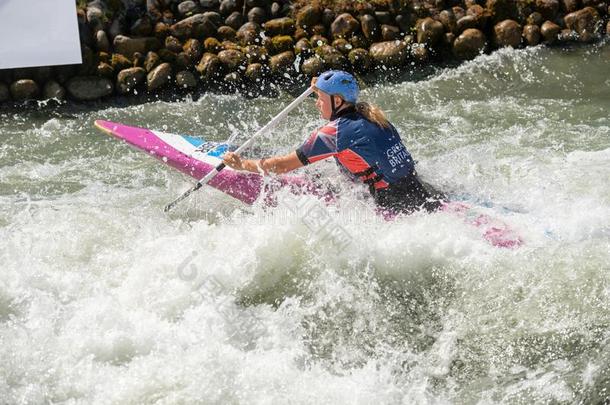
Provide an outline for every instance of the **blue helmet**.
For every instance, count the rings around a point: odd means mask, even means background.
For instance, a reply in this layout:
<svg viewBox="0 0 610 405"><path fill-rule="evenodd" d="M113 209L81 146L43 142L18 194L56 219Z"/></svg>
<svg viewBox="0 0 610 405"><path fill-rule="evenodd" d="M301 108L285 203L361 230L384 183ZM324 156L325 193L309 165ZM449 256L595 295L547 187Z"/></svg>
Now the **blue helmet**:
<svg viewBox="0 0 610 405"><path fill-rule="evenodd" d="M316 81L315 87L320 90L330 95L335 95L339 96L349 103L355 104L357 101L359 93L359 88L354 76L344 71L336 70L331 70L321 74Z"/></svg>

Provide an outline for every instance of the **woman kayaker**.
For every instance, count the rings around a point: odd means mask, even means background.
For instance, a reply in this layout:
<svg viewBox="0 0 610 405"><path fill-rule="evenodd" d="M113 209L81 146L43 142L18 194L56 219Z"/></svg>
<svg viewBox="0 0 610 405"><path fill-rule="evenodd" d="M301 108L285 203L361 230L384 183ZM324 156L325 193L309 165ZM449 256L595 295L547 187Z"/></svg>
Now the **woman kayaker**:
<svg viewBox="0 0 610 405"><path fill-rule="evenodd" d="M350 177L359 179L367 185L377 204L383 208L396 212L410 213L422 209L432 212L441 206L441 197L428 191L417 178L412 157L403 144L397 131L378 107L368 103L358 102L359 88L355 78L345 71L330 70L311 81L317 98L316 105L322 117L330 122L312 133L309 137L297 150L286 155L254 160L246 160L231 151L224 156L224 163L233 169L269 173L285 173L303 166L331 157L335 159L337 163Z"/></svg>

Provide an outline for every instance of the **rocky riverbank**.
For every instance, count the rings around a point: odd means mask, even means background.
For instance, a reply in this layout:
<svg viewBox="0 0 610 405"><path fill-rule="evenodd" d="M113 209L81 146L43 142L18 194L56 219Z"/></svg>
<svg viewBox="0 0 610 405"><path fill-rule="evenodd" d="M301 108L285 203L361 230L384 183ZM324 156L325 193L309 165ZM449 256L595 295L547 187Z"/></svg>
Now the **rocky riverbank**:
<svg viewBox="0 0 610 405"><path fill-rule="evenodd" d="M327 69L344 69L360 75L378 76L419 66L471 59L482 53L509 46L515 48L542 44L559 45L575 42L591 43L610 33L610 0L401 0L349 1L182 0L96 0L88 2L77 0L78 21L83 63L79 65L0 70L0 105L47 99L85 102L122 97L132 98L155 97L160 94L195 94L207 91L238 91L250 96L267 93L269 86L307 83L310 78Z"/></svg>

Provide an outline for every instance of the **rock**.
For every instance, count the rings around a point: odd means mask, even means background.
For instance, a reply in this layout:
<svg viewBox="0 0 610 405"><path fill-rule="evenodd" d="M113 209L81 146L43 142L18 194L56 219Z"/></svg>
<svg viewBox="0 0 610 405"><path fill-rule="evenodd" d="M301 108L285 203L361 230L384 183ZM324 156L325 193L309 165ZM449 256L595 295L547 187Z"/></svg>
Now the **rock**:
<svg viewBox="0 0 610 405"><path fill-rule="evenodd" d="M193 74L189 71L181 71L176 74L176 85L180 88L195 88L197 85L197 80Z"/></svg>
<svg viewBox="0 0 610 405"><path fill-rule="evenodd" d="M97 61L95 55L91 49L87 46L82 46L81 49L82 64L79 66L78 73L80 75L86 75L95 74L96 69L97 65Z"/></svg>
<svg viewBox="0 0 610 405"><path fill-rule="evenodd" d="M463 60L474 58L484 51L486 43L486 39L483 33L477 29L467 29L457 37L454 43L453 52L456 57Z"/></svg>
<svg viewBox="0 0 610 405"><path fill-rule="evenodd" d="M427 48L422 44L417 43L419 44L414 44L411 48L411 56L416 62L423 63L429 60L429 52Z"/></svg>
<svg viewBox="0 0 610 405"><path fill-rule="evenodd" d="M396 16L395 21L397 25L398 25L402 32L406 32L404 33L410 32L411 27L414 26L413 20L412 16L400 14Z"/></svg>
<svg viewBox="0 0 610 405"><path fill-rule="evenodd" d="M217 32L218 37L220 40L224 40L235 41L236 37L236 30L229 26L220 26Z"/></svg>
<svg viewBox="0 0 610 405"><path fill-rule="evenodd" d="M147 72L151 71L161 63L161 60L158 54L154 52L150 51L146 55L144 63L144 67Z"/></svg>
<svg viewBox="0 0 610 405"><path fill-rule="evenodd" d="M178 54L167 49L162 49L158 51L158 54L162 62L173 63L175 63Z"/></svg>
<svg viewBox="0 0 610 405"><path fill-rule="evenodd" d="M266 19L266 13L264 9L260 7L253 7L248 13L248 20L249 22L253 22L258 24L262 24Z"/></svg>
<svg viewBox="0 0 610 405"><path fill-rule="evenodd" d="M559 10L559 0L536 0L536 10L542 15L545 20L551 20L551 21L555 19Z"/></svg>
<svg viewBox="0 0 610 405"><path fill-rule="evenodd" d="M309 5L306 5L298 11L296 18L296 26L302 28L307 29L316 25L320 23L322 18L322 8Z"/></svg>
<svg viewBox="0 0 610 405"><path fill-rule="evenodd" d="M389 24L392 22L391 15L388 11L376 11L375 13L375 17L377 21L381 24Z"/></svg>
<svg viewBox="0 0 610 405"><path fill-rule="evenodd" d="M123 55L129 58L132 58L134 53L137 52L144 54L151 50L155 51L160 48L159 41L155 37L135 38L131 38L121 35L115 37L113 44L115 52Z"/></svg>
<svg viewBox="0 0 610 405"><path fill-rule="evenodd" d="M116 89L119 94L126 94L134 90L137 86L143 82L146 77L146 73L145 68L135 67L133 68L125 69L119 72L117 76Z"/></svg>
<svg viewBox="0 0 610 405"><path fill-rule="evenodd" d="M8 101L10 98L10 92L8 86L4 83L0 82L0 103L2 103Z"/></svg>
<svg viewBox="0 0 610 405"><path fill-rule="evenodd" d="M479 5L475 4L470 7L466 10L466 14L474 17L477 21L478 26L482 27L486 27L487 22L489 18L489 12Z"/></svg>
<svg viewBox="0 0 610 405"><path fill-rule="evenodd" d="M205 52L217 53L221 51L222 47L221 43L217 39L213 37L210 37L205 39L203 46Z"/></svg>
<svg viewBox="0 0 610 405"><path fill-rule="evenodd" d="M468 29L474 29L478 27L478 22L476 18L476 17L468 15L461 18L457 21L457 33L461 33Z"/></svg>
<svg viewBox="0 0 610 405"><path fill-rule="evenodd" d="M115 71L119 71L133 66L131 60L120 54L113 54L111 58L111 65L112 67Z"/></svg>
<svg viewBox="0 0 610 405"><path fill-rule="evenodd" d="M539 12L533 12L528 16L527 20L527 24L540 26L544 21L543 17L542 16Z"/></svg>
<svg viewBox="0 0 610 405"><path fill-rule="evenodd" d="M541 39L541 31L539 26L529 24L524 27L523 32L523 36L528 46L534 46L539 44Z"/></svg>
<svg viewBox="0 0 610 405"><path fill-rule="evenodd" d="M214 10L218 9L220 5L220 1L218 0L199 0L200 4L201 7L205 10Z"/></svg>
<svg viewBox="0 0 610 405"><path fill-rule="evenodd" d="M294 33L295 29L295 25L294 20L288 17L279 18L270 20L263 24L263 27L267 35L272 37L279 35L290 35Z"/></svg>
<svg viewBox="0 0 610 405"><path fill-rule="evenodd" d="M240 51L243 49L239 45L230 41L223 41L221 44L222 49L220 50L236 50Z"/></svg>
<svg viewBox="0 0 610 405"><path fill-rule="evenodd" d="M319 76L317 75L321 74L325 70L325 66L323 61L319 56L314 56L309 58L304 61L301 67L301 71L309 77Z"/></svg>
<svg viewBox="0 0 610 405"><path fill-rule="evenodd" d="M222 15L228 15L236 11L238 11L238 4L236 0L222 0L220 4L219 11Z"/></svg>
<svg viewBox="0 0 610 405"><path fill-rule="evenodd" d="M339 38L335 40L334 40L332 44L332 46L340 52L345 55L348 55L351 50L352 50L352 46L348 41L343 38Z"/></svg>
<svg viewBox="0 0 610 405"><path fill-rule="evenodd" d="M152 35L154 32L154 27L152 22L150 18L146 15L141 18L137 19L130 28L130 33L135 36L146 37Z"/></svg>
<svg viewBox="0 0 610 405"><path fill-rule="evenodd" d="M298 40L294 47L295 54L300 55L300 54L309 55L312 48L312 47L308 39L304 38L303 38L299 40Z"/></svg>
<svg viewBox="0 0 610 405"><path fill-rule="evenodd" d="M15 101L24 101L38 98L39 92L39 88L37 84L34 80L28 79L22 79L18 80L11 84L10 88L10 92L12 97Z"/></svg>
<svg viewBox="0 0 610 405"><path fill-rule="evenodd" d="M170 29L169 25L163 22L159 22L155 24L154 31L154 36L160 40L163 41L166 36L170 34Z"/></svg>
<svg viewBox="0 0 610 405"><path fill-rule="evenodd" d="M278 54L293 49L293 41L291 37L286 35L279 35L281 36L276 36L272 38L271 43L271 47L270 52L273 54Z"/></svg>
<svg viewBox="0 0 610 405"><path fill-rule="evenodd" d="M75 99L79 101L91 101L111 95L113 92L113 84L111 79L93 76L77 76L69 79L66 85L68 93Z"/></svg>
<svg viewBox="0 0 610 405"><path fill-rule="evenodd" d="M264 63L268 58L268 52L264 47L255 45L251 45L244 47L244 53L247 59L249 64Z"/></svg>
<svg viewBox="0 0 610 405"><path fill-rule="evenodd" d="M293 63L294 63L295 57L294 53L291 51L287 51L276 55L275 55L270 58L269 65L272 73L277 75L285 72L291 68Z"/></svg>
<svg viewBox="0 0 610 405"><path fill-rule="evenodd" d="M493 38L494 44L498 47L511 47L516 48L520 45L522 36L522 28L516 21L507 19L498 23L494 27L494 33Z"/></svg>
<svg viewBox="0 0 610 405"><path fill-rule="evenodd" d="M98 51L105 52L110 52L110 43L107 36L106 32L104 30L100 30L96 32L96 38L95 40L96 44L96 48Z"/></svg>
<svg viewBox="0 0 610 405"><path fill-rule="evenodd" d="M457 6L453 6L451 10L452 10L456 17L456 20L458 20L464 17L466 14L465 10L461 7Z"/></svg>
<svg viewBox="0 0 610 405"><path fill-rule="evenodd" d="M171 65L168 63L162 63L150 72L148 73L147 78L147 85L148 91L153 91L158 89L164 86L169 83L171 79L172 69Z"/></svg>
<svg viewBox="0 0 610 405"><path fill-rule="evenodd" d="M177 38L173 36L169 36L165 38L164 44L165 48L175 53L181 52L183 47L183 45L181 41Z"/></svg>
<svg viewBox="0 0 610 405"><path fill-rule="evenodd" d="M517 18L518 13L517 6L517 2L514 0L486 0L486 8L490 11L491 17L494 22L498 22L509 19L513 19Z"/></svg>
<svg viewBox="0 0 610 405"><path fill-rule="evenodd" d="M580 1L578 0L560 0L560 5L562 10L567 13L571 13L576 11L580 9Z"/></svg>
<svg viewBox="0 0 610 405"><path fill-rule="evenodd" d="M214 21L214 15L217 13L209 12L201 14L197 14L178 22L170 27L170 34L181 39L192 38L202 38L211 36L215 33L216 29L220 24Z"/></svg>
<svg viewBox="0 0 610 405"><path fill-rule="evenodd" d="M112 79L114 78L114 68L108 63L104 62L100 62L97 67L97 71L96 72L98 76L107 78Z"/></svg>
<svg viewBox="0 0 610 405"><path fill-rule="evenodd" d="M273 18L277 18L281 17L283 13L283 9L281 5L277 2L273 2L271 6L271 17Z"/></svg>
<svg viewBox="0 0 610 405"><path fill-rule="evenodd" d="M236 11L232 13L224 20L225 25L237 30L243 25L244 21L242 14Z"/></svg>
<svg viewBox="0 0 610 405"><path fill-rule="evenodd" d="M332 24L336 17L336 15L331 9L327 8L326 7L323 11L322 16L322 20L321 25L328 27Z"/></svg>
<svg viewBox="0 0 610 405"><path fill-rule="evenodd" d="M590 42L596 39L595 27L600 22L600 16L596 9L590 7L586 7L583 9L569 14L563 17L567 28L577 33L580 42Z"/></svg>
<svg viewBox="0 0 610 405"><path fill-rule="evenodd" d="M386 41L372 44L369 50L369 54L372 60L377 64L388 68L400 66L406 62L408 54L408 50L406 42L402 41Z"/></svg>
<svg viewBox="0 0 610 405"><path fill-rule="evenodd" d="M185 0L187 1L182 1L178 6L177 8L179 15L183 17L187 17L195 13L197 13L198 9L198 4L191 0Z"/></svg>
<svg viewBox="0 0 610 405"><path fill-rule="evenodd" d="M230 49L228 50L224 50L218 53L218 57L225 71L229 72L237 70L240 67L246 67L247 59L243 53L237 50Z"/></svg>
<svg viewBox="0 0 610 405"><path fill-rule="evenodd" d="M606 29L606 35L610 36L610 20L607 24Z"/></svg>
<svg viewBox="0 0 610 405"><path fill-rule="evenodd" d="M246 45L258 43L262 40L259 35L260 31L260 25L253 23L246 23L240 27L236 34L236 38L242 45Z"/></svg>
<svg viewBox="0 0 610 405"><path fill-rule="evenodd" d="M93 6L88 6L86 12L87 20L89 27L95 31L102 30L104 27L103 19L104 21L104 12L99 7Z"/></svg>
<svg viewBox="0 0 610 405"><path fill-rule="evenodd" d="M336 17L336 18L331 25L331 34L333 38L348 38L360 28L360 24L350 13L344 13Z"/></svg>
<svg viewBox="0 0 610 405"><path fill-rule="evenodd" d="M348 58L351 64L355 71L361 73L365 73L373 67L373 62L370 55L368 51L362 48L358 48L350 51Z"/></svg>
<svg viewBox="0 0 610 405"><path fill-rule="evenodd" d="M541 34L543 38L546 43L552 44L556 42L561 29L558 25L550 21L545 21L541 27Z"/></svg>
<svg viewBox="0 0 610 405"><path fill-rule="evenodd" d="M381 27L381 36L383 41L387 41L396 40L400 38L400 29L397 27L392 25L384 24Z"/></svg>
<svg viewBox="0 0 610 405"><path fill-rule="evenodd" d="M327 39L324 37L319 35L315 35L311 37L310 41L312 45L313 49L314 48L324 45L328 45L328 39Z"/></svg>
<svg viewBox="0 0 610 405"><path fill-rule="evenodd" d="M371 42L368 40L362 35L353 35L351 39L350 40L351 46L352 44L352 49L361 48L368 49L368 46L369 48Z"/></svg>
<svg viewBox="0 0 610 405"><path fill-rule="evenodd" d="M323 45L315 49L315 53L322 59L327 67L331 69L342 69L346 66L348 61L346 57L339 51L333 47L329 45Z"/></svg>
<svg viewBox="0 0 610 405"><path fill-rule="evenodd" d="M316 25L311 28L312 36L312 37L317 35L326 37L327 28L323 25Z"/></svg>
<svg viewBox="0 0 610 405"><path fill-rule="evenodd" d="M66 91L60 84L53 80L51 80L44 84L43 91L43 99L55 99L61 101L65 100ZM1 95L0 98L1 100Z"/></svg>
<svg viewBox="0 0 610 405"><path fill-rule="evenodd" d="M457 20L455 14L450 8L449 10L443 10L439 15L439 20L443 25L444 29L448 32L457 33Z"/></svg>
<svg viewBox="0 0 610 405"><path fill-rule="evenodd" d="M196 67L196 70L200 75L203 80L208 81L212 80L218 77L222 68L222 65L219 59L216 55L209 53L205 53L202 58L200 62Z"/></svg>
<svg viewBox="0 0 610 405"><path fill-rule="evenodd" d="M248 65L246 69L245 76L247 79L253 83L257 83L261 82L264 78L264 68L262 64L258 63L255 63Z"/></svg>
<svg viewBox="0 0 610 405"><path fill-rule="evenodd" d="M442 23L429 17L417 22L417 42L425 44L428 46L433 47L437 45L441 40L444 33L444 27Z"/></svg>
<svg viewBox="0 0 610 405"><path fill-rule="evenodd" d="M202 56L204 50L201 42L196 39L187 40L182 49L192 64L199 61Z"/></svg>
<svg viewBox="0 0 610 405"><path fill-rule="evenodd" d="M379 33L378 25L376 20L371 14L366 14L360 17L361 28L364 37L371 41L375 41L378 37Z"/></svg>

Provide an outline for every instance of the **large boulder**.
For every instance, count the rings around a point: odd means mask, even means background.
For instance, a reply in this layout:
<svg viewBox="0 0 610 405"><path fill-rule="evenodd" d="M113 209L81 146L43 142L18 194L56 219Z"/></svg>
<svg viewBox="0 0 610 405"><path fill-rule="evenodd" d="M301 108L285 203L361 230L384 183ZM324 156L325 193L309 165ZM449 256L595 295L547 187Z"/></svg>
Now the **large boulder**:
<svg viewBox="0 0 610 405"><path fill-rule="evenodd" d="M213 80L219 76L222 69L222 65L217 55L210 53L205 53L199 63L195 69L200 75L203 80L208 81Z"/></svg>
<svg viewBox="0 0 610 405"><path fill-rule="evenodd" d="M66 85L68 93L75 99L81 101L89 101L94 100L111 95L114 89L111 79L94 76L78 76L70 79Z"/></svg>
<svg viewBox="0 0 610 405"><path fill-rule="evenodd" d="M228 72L236 71L240 67L245 67L247 63L247 59L245 55L241 51L233 49L228 49L222 51L218 53L218 57L225 71Z"/></svg>
<svg viewBox="0 0 610 405"><path fill-rule="evenodd" d="M43 91L43 99L55 99L60 101L65 99L66 91L60 84L53 80L51 80L44 84Z"/></svg>
<svg viewBox="0 0 610 405"><path fill-rule="evenodd" d="M291 51L287 51L276 55L275 55L270 58L269 65L272 73L278 75L284 73L291 68L295 60L295 54Z"/></svg>
<svg viewBox="0 0 610 405"><path fill-rule="evenodd" d="M442 23L429 17L418 21L416 25L417 25L417 42L425 44L431 47L435 46L439 43L443 36L444 32L444 27Z"/></svg>
<svg viewBox="0 0 610 405"><path fill-rule="evenodd" d="M168 63L162 63L150 72L147 76L147 87L149 91L153 91L158 89L164 86L170 82L172 73L172 66Z"/></svg>
<svg viewBox="0 0 610 405"><path fill-rule="evenodd" d="M319 7L308 5L306 5L298 11L296 18L296 22L297 26L306 29L310 28L320 23L322 18L322 9Z"/></svg>
<svg viewBox="0 0 610 405"><path fill-rule="evenodd" d="M377 39L379 34L379 30L378 25L376 20L371 14L366 14L360 17L361 28L364 37L370 41L373 41Z"/></svg>
<svg viewBox="0 0 610 405"><path fill-rule="evenodd" d="M545 20L551 20L551 21L555 19L559 10L559 0L536 0L536 10L542 15Z"/></svg>
<svg viewBox="0 0 610 405"><path fill-rule="evenodd" d="M118 93L122 94L126 94L134 90L137 86L143 82L146 77L146 72L144 68L138 67L133 68L125 69L119 72L117 79L116 86Z"/></svg>
<svg viewBox="0 0 610 405"><path fill-rule="evenodd" d="M517 48L521 44L522 32L522 28L516 21L507 19L499 23L494 26L493 40L495 45L498 47L510 47Z"/></svg>
<svg viewBox="0 0 610 405"><path fill-rule="evenodd" d="M456 57L463 60L474 58L484 51L486 44L486 39L484 34L479 29L467 29L457 37L453 45L453 52Z"/></svg>
<svg viewBox="0 0 610 405"><path fill-rule="evenodd" d="M325 65L322 59L318 56L314 56L309 58L304 61L301 67L302 72L306 75L310 77L318 76L320 74L325 70Z"/></svg>
<svg viewBox="0 0 610 405"><path fill-rule="evenodd" d="M181 71L176 74L176 86L180 88L193 88L197 86L197 81L194 75L189 71Z"/></svg>
<svg viewBox="0 0 610 405"><path fill-rule="evenodd" d="M347 64L347 58L338 50L332 46L328 45L323 45L316 48L315 52L323 61L328 68L335 69L343 69Z"/></svg>
<svg viewBox="0 0 610 405"><path fill-rule="evenodd" d="M517 18L518 12L517 5L517 1L513 0L486 0L486 7L489 11L494 22L498 22L509 19L513 19Z"/></svg>
<svg viewBox="0 0 610 405"><path fill-rule="evenodd" d="M149 51L155 51L159 49L160 45L158 39L154 37L136 38L132 38L122 35L117 35L113 42L115 52L123 55L131 59L135 53L145 54Z"/></svg>
<svg viewBox="0 0 610 405"><path fill-rule="evenodd" d="M581 42L590 42L596 38L596 34L595 30L597 25L601 20L598 11L591 7L586 7L583 9L569 14L563 17L567 28L577 33L578 37Z"/></svg>
<svg viewBox="0 0 610 405"><path fill-rule="evenodd" d="M362 48L357 48L350 51L348 58L354 70L360 73L363 73L369 70L373 67L373 62L370 55L368 51Z"/></svg>
<svg viewBox="0 0 610 405"><path fill-rule="evenodd" d="M39 87L35 81L30 79L22 79L18 80L11 84L10 89L11 94L13 99L17 101L23 101L37 98L40 92Z"/></svg>
<svg viewBox="0 0 610 405"><path fill-rule="evenodd" d="M545 21L541 27L541 34L545 42L551 44L555 43L558 39L558 36L561 31L561 27L558 25L550 21Z"/></svg>
<svg viewBox="0 0 610 405"><path fill-rule="evenodd" d="M360 24L351 14L347 13L343 13L336 17L336 18L331 25L331 34L333 38L348 38L360 28Z"/></svg>
<svg viewBox="0 0 610 405"><path fill-rule="evenodd" d="M523 32L523 36L528 46L534 46L539 44L541 39L541 31L539 25L533 25L529 24L524 26Z"/></svg>
<svg viewBox="0 0 610 405"><path fill-rule="evenodd" d="M178 22L170 27L170 32L172 35L182 39L191 38L202 38L214 35L219 24L213 18L216 13L210 12L197 14Z"/></svg>
<svg viewBox="0 0 610 405"><path fill-rule="evenodd" d="M384 66L388 68L397 67L405 63L409 52L407 43L403 41L383 41L385 42L373 43L369 49L369 54L372 60L379 66Z"/></svg>
<svg viewBox="0 0 610 405"><path fill-rule="evenodd" d="M279 35L292 35L295 30L295 24L294 20L288 17L279 18L270 20L263 24L263 27L267 35L272 37Z"/></svg>

